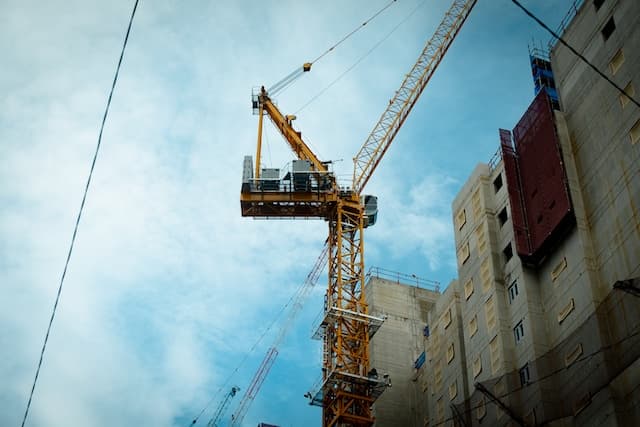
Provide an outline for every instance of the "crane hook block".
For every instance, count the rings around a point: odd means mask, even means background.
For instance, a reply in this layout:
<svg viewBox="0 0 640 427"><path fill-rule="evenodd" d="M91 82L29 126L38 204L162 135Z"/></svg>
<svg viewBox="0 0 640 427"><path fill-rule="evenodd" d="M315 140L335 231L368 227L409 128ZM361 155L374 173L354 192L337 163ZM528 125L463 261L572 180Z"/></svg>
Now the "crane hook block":
<svg viewBox="0 0 640 427"><path fill-rule="evenodd" d="M303 72L307 72L311 70L312 63L304 63L303 66Z"/></svg>

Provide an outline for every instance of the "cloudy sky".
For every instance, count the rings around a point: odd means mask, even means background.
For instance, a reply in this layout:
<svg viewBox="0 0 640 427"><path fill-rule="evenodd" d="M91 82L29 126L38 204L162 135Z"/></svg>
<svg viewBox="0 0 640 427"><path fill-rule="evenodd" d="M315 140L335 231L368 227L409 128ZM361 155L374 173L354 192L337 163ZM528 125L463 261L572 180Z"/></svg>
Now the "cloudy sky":
<svg viewBox="0 0 640 427"><path fill-rule="evenodd" d="M27 426L187 426L208 402L213 401L197 425L205 425L219 401L233 384L245 390L277 329L264 330L303 281L319 253L328 232L323 221L257 221L240 217L239 198L242 157L255 151L257 119L250 112L251 87L272 84L315 57L386 4L387 0L355 1L198 1L140 0L78 236ZM88 172L105 104L133 1L1 0L0 13L0 283L0 426L20 426ZM379 196L380 220L366 232L366 264L448 283L456 275L450 203L476 164L488 161L498 148L498 127L512 128L532 99L533 89L528 62L528 44L549 39L509 0L480 0L366 190ZM418 10L385 41L319 98L298 112L296 124L321 159L336 161L336 174L348 179L354 156L447 8L449 1L401 0L315 65L312 70L276 99L283 113L295 112L360 58L418 6ZM303 396L320 375L320 345L309 339L313 318L321 311L325 273L282 347L276 364L243 423L252 427L261 421L283 426L320 426L320 409L308 406ZM294 157L268 122L262 161L265 167L283 167ZM571 0L524 1L555 28L569 8Z"/></svg>

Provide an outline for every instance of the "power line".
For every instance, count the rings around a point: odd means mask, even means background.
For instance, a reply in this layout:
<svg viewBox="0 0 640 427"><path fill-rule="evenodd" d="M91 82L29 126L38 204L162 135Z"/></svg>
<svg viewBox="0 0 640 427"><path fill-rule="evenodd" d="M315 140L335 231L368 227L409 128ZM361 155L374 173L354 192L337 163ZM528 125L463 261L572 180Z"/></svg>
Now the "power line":
<svg viewBox="0 0 640 427"><path fill-rule="evenodd" d="M119 59L104 113L101 124L96 147L82 199L76 221L67 256L48 325L40 354L39 360L21 426L24 427L28 416L32 400L42 364L44 355L57 309L66 275L76 239L80 221L85 204L94 169L101 144L103 132L115 87L132 25L133 20L138 4L138 0L135 0L134 5L128 25Z"/></svg>
<svg viewBox="0 0 640 427"><path fill-rule="evenodd" d="M527 9L517 0L512 0L513 3L521 9L548 32L556 39L565 46L580 59L621 93L637 106L640 107L640 103L595 66L581 54L564 40L561 36L549 28L546 24Z"/></svg>

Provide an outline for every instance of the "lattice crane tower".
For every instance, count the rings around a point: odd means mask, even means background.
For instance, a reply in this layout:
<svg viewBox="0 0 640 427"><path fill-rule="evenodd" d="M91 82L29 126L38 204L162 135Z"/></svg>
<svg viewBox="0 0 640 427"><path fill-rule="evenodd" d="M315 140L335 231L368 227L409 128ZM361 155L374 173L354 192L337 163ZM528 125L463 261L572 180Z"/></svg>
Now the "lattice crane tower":
<svg viewBox="0 0 640 427"><path fill-rule="evenodd" d="M320 161L292 125L294 116L284 116L272 101L267 90L263 87L252 97L254 112L259 116L255 171L251 156L245 156L240 202L243 216L269 218L314 218L327 220L329 227L329 278L323 321L314 336L323 340L324 350L321 386L310 402L323 407L323 427L344 426L370 427L375 423L371 407L387 386L387 379L378 377L375 369L371 369L369 358L369 341L382 324L384 319L369 314L364 293L364 259L363 236L364 228L374 224L377 211L377 198L361 194L364 188L475 4L477 0L454 0L435 32L423 50L355 158L352 188L340 188L327 163ZM263 118L265 114L269 117L299 159L292 162L292 168L281 178L278 169L260 169L261 141ZM308 71L312 65L307 63L300 71Z"/></svg>

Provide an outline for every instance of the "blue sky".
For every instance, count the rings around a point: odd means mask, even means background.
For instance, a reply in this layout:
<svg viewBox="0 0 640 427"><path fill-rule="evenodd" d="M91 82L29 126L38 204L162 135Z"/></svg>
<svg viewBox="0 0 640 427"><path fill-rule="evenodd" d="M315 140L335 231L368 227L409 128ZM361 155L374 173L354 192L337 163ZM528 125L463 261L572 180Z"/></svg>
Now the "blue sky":
<svg viewBox="0 0 640 427"><path fill-rule="evenodd" d="M29 426L187 425L212 397L215 402L198 424L203 426L222 394L216 394L245 354L250 355L222 392L236 384L244 390L273 338L273 331L250 353L250 348L304 279L319 253L328 231L323 221L256 221L240 217L239 198L242 158L255 151L257 121L250 108L251 87L272 84L320 53L384 5L387 1L314 2L294 1L180 2L140 1L78 237L30 415ZM5 0L0 8L0 46L3 56L0 78L0 376L0 426L19 426L60 276L132 2ZM488 161L498 147L498 127L512 128L534 96L526 47L533 41L547 43L548 37L508 0L480 0L366 189L379 197L380 220L366 232L366 263L447 283L456 276L450 203L476 164ZM427 0L408 21L325 94L298 113L297 125L322 160L337 160L336 173L349 178L354 156L450 3ZM247 427L262 421L283 426L320 426L320 409L307 406L303 396L320 374L320 344L309 339L312 321L321 309L325 274L281 349L279 359L244 421ZM396 26L421 0L400 0L324 59L276 100L285 114L296 111ZM268 122L262 163L267 167L282 167L294 157ZM571 4L570 0L523 2L555 28Z"/></svg>

